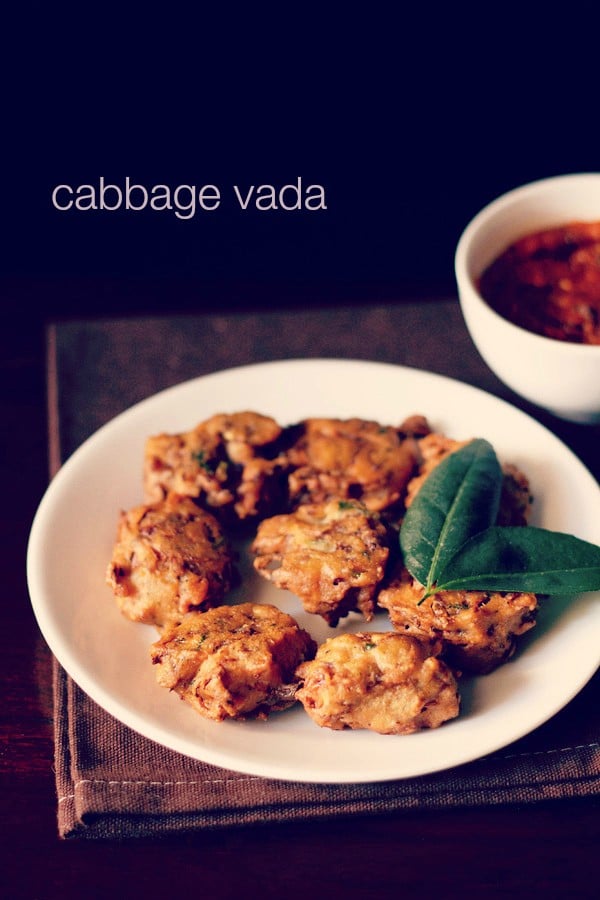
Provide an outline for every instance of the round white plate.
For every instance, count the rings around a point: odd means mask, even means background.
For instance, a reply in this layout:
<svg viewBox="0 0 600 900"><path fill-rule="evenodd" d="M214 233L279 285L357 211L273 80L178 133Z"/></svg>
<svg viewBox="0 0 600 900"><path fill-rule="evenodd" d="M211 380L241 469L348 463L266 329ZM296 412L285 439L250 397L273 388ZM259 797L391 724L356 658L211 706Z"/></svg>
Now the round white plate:
<svg viewBox="0 0 600 900"><path fill-rule="evenodd" d="M300 705L263 721L212 723L156 683L148 648L158 635L153 628L129 622L119 612L104 577L112 551L118 512L142 502L142 462L145 437L156 433L185 431L214 413L249 409L268 414L284 425L310 416L361 417L397 425L410 413L424 413L434 428L456 438L485 437L493 444L502 462L514 462L528 474L535 498L533 523L600 543L600 488L587 469L553 434L516 408L475 388L428 372L378 363L329 359L283 361L236 368L186 382L146 399L109 422L79 448L53 479L40 505L32 527L28 552L28 578L31 600L42 634L61 665L90 697L119 720L146 737L183 754L239 772L297 781L338 783L380 781L421 775L461 764L496 751L540 725L567 704L594 674L600 661L600 595L591 593L567 600L545 601L536 627L524 637L515 658L491 674L464 683L462 715L438 729L407 736L384 736L365 731L332 732L315 725ZM233 598L275 603L295 617L319 642L334 632L318 617L305 613L296 597L255 576L246 560L242 587ZM354 613L337 627L356 631L366 626ZM387 614L379 613L368 627L372 630L388 630Z"/></svg>

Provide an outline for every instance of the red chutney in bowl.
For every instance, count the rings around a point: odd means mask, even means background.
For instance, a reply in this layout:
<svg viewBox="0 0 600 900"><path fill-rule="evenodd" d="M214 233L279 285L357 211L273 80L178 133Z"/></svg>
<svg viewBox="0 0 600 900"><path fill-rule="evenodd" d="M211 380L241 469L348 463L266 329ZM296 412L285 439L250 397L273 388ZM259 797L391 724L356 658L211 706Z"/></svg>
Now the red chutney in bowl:
<svg viewBox="0 0 600 900"><path fill-rule="evenodd" d="M511 245L484 271L479 280L478 288L485 301L498 313L518 326L547 337L569 342L600 345L600 221L594 222L574 222L525 235Z"/></svg>

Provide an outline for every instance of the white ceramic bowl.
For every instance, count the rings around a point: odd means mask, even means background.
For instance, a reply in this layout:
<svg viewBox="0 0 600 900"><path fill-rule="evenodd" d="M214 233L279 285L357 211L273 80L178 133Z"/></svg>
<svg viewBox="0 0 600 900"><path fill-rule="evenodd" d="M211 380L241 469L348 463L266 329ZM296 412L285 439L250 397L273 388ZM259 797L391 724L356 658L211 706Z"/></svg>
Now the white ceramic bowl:
<svg viewBox="0 0 600 900"><path fill-rule="evenodd" d="M600 221L600 172L559 176L530 183L502 195L479 212L466 227L458 243L455 258L455 272L462 311L470 334L483 359L499 378L520 396L564 419L586 423L600 422L600 346L570 343L537 335L513 324L496 313L483 299L476 287L477 280L484 270L507 246L525 234L577 220Z"/></svg>

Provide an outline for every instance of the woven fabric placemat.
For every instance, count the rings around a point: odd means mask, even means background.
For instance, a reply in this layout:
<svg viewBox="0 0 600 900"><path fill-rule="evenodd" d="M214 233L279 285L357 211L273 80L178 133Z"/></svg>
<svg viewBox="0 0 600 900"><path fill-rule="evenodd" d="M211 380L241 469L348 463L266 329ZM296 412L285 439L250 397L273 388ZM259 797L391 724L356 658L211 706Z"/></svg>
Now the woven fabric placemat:
<svg viewBox="0 0 600 900"><path fill-rule="evenodd" d="M390 782L358 784L307 784L273 780L227 771L180 755L138 735L96 705L55 662L54 678L58 823L61 837L78 838L154 836L235 825L393 812L405 809L479 806L598 795L600 791L600 674L556 716L526 737L486 758L440 773ZM221 316L62 323L49 331L50 454L53 471L91 433L125 407L171 383L230 366L267 359L313 355L371 358L431 369L500 393L502 389L474 352L456 303L447 302L253 315L226 318ZM575 440L579 433L569 430L566 435ZM130 349L136 345L135 364Z"/></svg>
<svg viewBox="0 0 600 900"><path fill-rule="evenodd" d="M600 676L596 676L566 709L527 737L490 756L450 770L416 778L363 784L312 784L267 779L229 771L181 755L140 736L96 705L54 662L55 742L59 834L66 838L142 837L261 822L282 822L349 815L387 813L404 809L461 807L589 796L600 794Z"/></svg>

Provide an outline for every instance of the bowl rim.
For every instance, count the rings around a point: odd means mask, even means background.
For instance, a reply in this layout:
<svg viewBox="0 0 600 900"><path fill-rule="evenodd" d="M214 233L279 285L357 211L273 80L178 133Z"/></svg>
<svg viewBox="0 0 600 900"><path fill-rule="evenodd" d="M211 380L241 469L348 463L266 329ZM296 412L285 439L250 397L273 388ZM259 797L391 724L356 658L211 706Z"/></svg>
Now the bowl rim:
<svg viewBox="0 0 600 900"><path fill-rule="evenodd" d="M557 353L584 355L592 355L600 352L600 345L571 342L549 337L529 330L502 316L487 303L476 287L467 267L467 258L469 247L480 228L484 225L500 210L515 200L525 196L536 193L543 188L577 179L588 179L600 182L600 171L587 171L570 173L546 177L519 185L494 198L477 212L466 225L461 234L457 243L454 256L454 273L457 284L460 306L465 308L463 286L467 285L471 292L472 297L492 320L501 324L507 330L521 336L528 335L534 346L552 348Z"/></svg>

